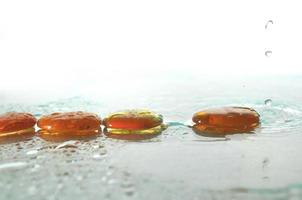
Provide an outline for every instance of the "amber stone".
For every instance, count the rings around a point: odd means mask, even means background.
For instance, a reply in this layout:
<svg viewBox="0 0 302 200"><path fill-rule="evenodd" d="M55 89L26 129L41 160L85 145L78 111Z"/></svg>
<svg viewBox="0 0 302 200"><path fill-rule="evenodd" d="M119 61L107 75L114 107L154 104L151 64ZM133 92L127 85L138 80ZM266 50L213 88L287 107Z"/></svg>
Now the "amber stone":
<svg viewBox="0 0 302 200"><path fill-rule="evenodd" d="M46 138L55 137L74 136L85 136L98 134L100 130L101 120L96 114L85 112L78 111L77 112L54 113L49 115L43 116L39 119L37 124L40 129L39 135Z"/></svg>
<svg viewBox="0 0 302 200"><path fill-rule="evenodd" d="M214 108L205 110L195 113L192 119L196 124L193 126L193 130L198 133L205 134L222 135L236 133L241 133L250 132L254 130L260 123L259 115L254 109L245 107L222 107L220 108Z"/></svg>
<svg viewBox="0 0 302 200"><path fill-rule="evenodd" d="M165 127L162 123L163 123L162 116L153 112L146 110L141 110L135 109L137 110L127 110L110 114L110 115L104 118L103 123L105 126L104 134L112 138L131 140L135 140L148 139L156 136L160 134Z"/></svg>
<svg viewBox="0 0 302 200"><path fill-rule="evenodd" d="M110 114L109 116L105 117L103 121L103 125L108 128L120 129L131 130L141 130L153 128L162 124L163 120L161 115L155 113L147 110L126 110L124 111L118 112Z"/></svg>
<svg viewBox="0 0 302 200"><path fill-rule="evenodd" d="M20 134L24 130L32 129L36 123L36 118L32 115L28 113L21 113L13 112L9 112L0 115L0 135L16 134L16 133Z"/></svg>

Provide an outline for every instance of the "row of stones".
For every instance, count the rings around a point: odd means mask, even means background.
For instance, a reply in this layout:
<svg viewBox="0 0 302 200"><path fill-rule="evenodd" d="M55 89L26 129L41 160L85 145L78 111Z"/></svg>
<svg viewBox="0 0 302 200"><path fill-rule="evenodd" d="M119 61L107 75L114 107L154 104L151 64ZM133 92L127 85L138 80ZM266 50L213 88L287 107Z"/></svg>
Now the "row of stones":
<svg viewBox="0 0 302 200"><path fill-rule="evenodd" d="M12 138L23 138L27 136L31 136L35 134L35 124L39 127L38 135L47 140L63 140L72 137L86 138L93 137L101 133L101 125L105 125L104 134L112 138L133 140L146 139L156 136L162 132L167 126L163 124L163 119L162 115L156 113L148 110L127 110L113 113L107 116L102 121L97 114L85 112L76 112L54 113L43 116L38 120L32 115L28 113L21 113L11 112L0 115L0 139L5 140ZM222 107L203 110L194 114L192 118L194 124L191 128L198 134L209 136L220 136L228 134L252 132L260 123L259 115L254 109L245 107Z"/></svg>

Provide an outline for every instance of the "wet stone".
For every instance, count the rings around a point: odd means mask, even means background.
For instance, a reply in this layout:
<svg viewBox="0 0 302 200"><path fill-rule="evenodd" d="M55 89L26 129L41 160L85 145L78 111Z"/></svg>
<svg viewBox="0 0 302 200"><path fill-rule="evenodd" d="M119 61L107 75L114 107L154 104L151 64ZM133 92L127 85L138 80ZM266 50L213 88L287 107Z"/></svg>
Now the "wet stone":
<svg viewBox="0 0 302 200"><path fill-rule="evenodd" d="M147 139L151 138L161 133L164 128L162 116L153 112L146 110L127 110L119 112L113 113L104 118L103 123L105 127L104 133L109 137L120 139L132 140Z"/></svg>
<svg viewBox="0 0 302 200"><path fill-rule="evenodd" d="M100 127L101 123L101 119L96 115L92 113L84 112L79 111L79 112L54 113L50 115L42 116L38 121L38 127L42 129L39 132L39 136L46 140L58 142L61 141L83 139L90 138L90 137L94 139L96 135L98 135L101 131Z"/></svg>
<svg viewBox="0 0 302 200"><path fill-rule="evenodd" d="M196 133L207 136L217 136L229 134L240 133L247 133L252 131L259 126L260 122L259 115L256 111L250 108L242 107L222 107L220 108L214 108L205 110L195 113L192 119L195 124L193 127L193 129Z"/></svg>
<svg viewBox="0 0 302 200"><path fill-rule="evenodd" d="M0 144L17 142L26 140L34 136L35 135L35 131L34 126L36 123L36 118L32 115L28 113L7 112L9 113L0 114Z"/></svg>

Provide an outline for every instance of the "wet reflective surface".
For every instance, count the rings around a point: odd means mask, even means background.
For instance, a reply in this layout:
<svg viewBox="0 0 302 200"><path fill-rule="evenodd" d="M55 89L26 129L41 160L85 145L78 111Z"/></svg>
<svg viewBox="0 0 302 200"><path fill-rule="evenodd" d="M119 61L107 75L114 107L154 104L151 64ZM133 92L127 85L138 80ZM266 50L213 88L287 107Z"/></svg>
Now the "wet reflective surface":
<svg viewBox="0 0 302 200"><path fill-rule="evenodd" d="M1 102L0 111L5 112L13 110L31 112L37 117L54 112L80 110L103 114L126 108L147 107L164 116L164 121L169 127L156 137L147 140L135 141L119 140L107 137L102 133L89 140L75 139L68 141L47 141L37 136L21 141L0 145L0 199L147 199L257 199L301 199L302 193L302 137L301 133L302 123L301 88L301 77L285 77L241 78L225 81L221 84L220 80L202 80L189 77L186 81L183 76L182 81L176 80L152 82L134 90L121 91L119 87L113 90L111 95L105 91L101 94L98 89L75 96L56 97L52 100L26 103L6 101ZM253 134L238 134L215 138L196 135L190 127L192 114L201 109L223 106L242 106L254 108L261 115L261 127L257 128ZM265 104L266 99L271 99L270 104Z"/></svg>

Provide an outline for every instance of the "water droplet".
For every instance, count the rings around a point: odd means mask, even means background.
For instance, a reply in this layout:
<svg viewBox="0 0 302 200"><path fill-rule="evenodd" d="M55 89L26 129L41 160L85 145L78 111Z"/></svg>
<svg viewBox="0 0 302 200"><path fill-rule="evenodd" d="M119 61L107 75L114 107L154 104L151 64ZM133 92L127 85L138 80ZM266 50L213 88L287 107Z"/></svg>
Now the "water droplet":
<svg viewBox="0 0 302 200"><path fill-rule="evenodd" d="M38 191L36 187L34 186L30 186L28 189L29 196L30 195L35 195L37 192Z"/></svg>
<svg viewBox="0 0 302 200"><path fill-rule="evenodd" d="M270 57L272 55L272 51L269 50L265 52L265 56L268 57Z"/></svg>
<svg viewBox="0 0 302 200"><path fill-rule="evenodd" d="M78 146L79 143L80 145L80 141L76 140L69 140L71 141L67 141L57 146L55 149L68 148L77 148Z"/></svg>
<svg viewBox="0 0 302 200"><path fill-rule="evenodd" d="M104 148L105 147L104 144L97 144L92 146L94 147L92 148L97 149Z"/></svg>
<svg viewBox="0 0 302 200"><path fill-rule="evenodd" d="M101 149L100 153L99 151L100 155L102 155L103 156L107 154L107 150L105 149Z"/></svg>
<svg viewBox="0 0 302 200"><path fill-rule="evenodd" d="M31 150L26 153L28 155L34 155L38 153L38 150Z"/></svg>
<svg viewBox="0 0 302 200"><path fill-rule="evenodd" d="M24 167L27 166L27 163L23 162L15 162L11 163L6 163L0 164L0 170L15 169L19 169Z"/></svg>
<svg viewBox="0 0 302 200"><path fill-rule="evenodd" d="M103 157L99 154L96 154L91 157L96 160L99 160Z"/></svg>
<svg viewBox="0 0 302 200"><path fill-rule="evenodd" d="M273 20L268 20L266 24L265 25L265 29L268 30L270 26L271 27L273 24Z"/></svg>
<svg viewBox="0 0 302 200"><path fill-rule="evenodd" d="M127 196L133 196L135 192L134 188L126 188L128 189L124 189L126 190L124 191Z"/></svg>
<svg viewBox="0 0 302 200"><path fill-rule="evenodd" d="M264 101L265 105L270 106L272 105L272 100L271 99L267 99Z"/></svg>

